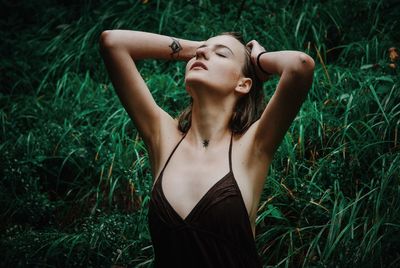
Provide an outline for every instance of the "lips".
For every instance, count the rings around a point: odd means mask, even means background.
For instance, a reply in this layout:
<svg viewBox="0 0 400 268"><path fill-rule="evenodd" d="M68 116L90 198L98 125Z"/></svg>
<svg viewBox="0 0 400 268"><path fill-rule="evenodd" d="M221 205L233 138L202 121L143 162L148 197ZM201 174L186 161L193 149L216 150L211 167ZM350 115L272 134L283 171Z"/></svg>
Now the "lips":
<svg viewBox="0 0 400 268"><path fill-rule="evenodd" d="M197 62L194 62L190 68L190 70L191 70L197 67L200 68L205 69L203 70L208 70L205 64L199 61L195 61Z"/></svg>

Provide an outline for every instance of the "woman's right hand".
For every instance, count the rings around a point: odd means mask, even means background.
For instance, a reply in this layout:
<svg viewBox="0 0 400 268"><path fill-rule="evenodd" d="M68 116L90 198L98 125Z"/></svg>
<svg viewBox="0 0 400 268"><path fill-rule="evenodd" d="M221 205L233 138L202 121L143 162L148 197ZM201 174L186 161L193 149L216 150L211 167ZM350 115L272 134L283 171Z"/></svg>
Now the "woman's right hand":
<svg viewBox="0 0 400 268"><path fill-rule="evenodd" d="M267 81L271 76L271 74L268 74L264 72L268 67L264 66L260 66L263 70L260 69L260 67L257 62L257 58L259 54L266 51L264 47L259 44L258 41L254 40L253 40L249 42L248 42L246 46L251 49L251 59L254 66L255 66L257 77L263 82Z"/></svg>

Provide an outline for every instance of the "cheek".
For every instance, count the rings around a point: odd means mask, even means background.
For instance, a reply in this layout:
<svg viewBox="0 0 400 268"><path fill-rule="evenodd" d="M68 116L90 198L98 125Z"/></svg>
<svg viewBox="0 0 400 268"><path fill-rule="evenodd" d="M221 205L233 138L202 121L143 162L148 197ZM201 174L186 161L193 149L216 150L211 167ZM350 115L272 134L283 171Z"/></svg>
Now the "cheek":
<svg viewBox="0 0 400 268"><path fill-rule="evenodd" d="M220 78L227 83L232 84L232 85L237 83L236 82L240 79L241 75L241 72L235 68L220 68L219 72L218 73Z"/></svg>
<svg viewBox="0 0 400 268"><path fill-rule="evenodd" d="M222 74L231 78L238 78L241 74L241 68L238 67L239 63L235 62L237 61L229 60L226 60L222 61L216 62L214 70L216 72Z"/></svg>

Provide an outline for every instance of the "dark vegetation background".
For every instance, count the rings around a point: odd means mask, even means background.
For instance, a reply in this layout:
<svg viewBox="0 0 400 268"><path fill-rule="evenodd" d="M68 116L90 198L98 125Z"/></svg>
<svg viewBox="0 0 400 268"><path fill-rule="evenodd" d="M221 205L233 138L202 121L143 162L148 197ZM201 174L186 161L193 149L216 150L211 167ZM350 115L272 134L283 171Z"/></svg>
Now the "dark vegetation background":
<svg viewBox="0 0 400 268"><path fill-rule="evenodd" d="M316 66L313 86L301 110L284 139L272 165L259 208L256 243L265 266L294 267L400 267L400 132L399 63L392 47L399 47L399 1L392 0L246 1L135 1L82 1L43 0L39 1L2 1L0 11L0 80L0 216L0 267L29 266L48 267L151 266L153 255L146 217L152 179L144 146L113 90L99 54L98 39L102 30L119 28L141 30L197 40L201 40L224 31L241 31L248 41L256 37L269 50L295 49L309 53L315 60ZM175 116L184 108L188 100L183 87L184 63L149 60L138 64L158 103ZM266 96L271 96L279 79L275 78L264 85Z"/></svg>

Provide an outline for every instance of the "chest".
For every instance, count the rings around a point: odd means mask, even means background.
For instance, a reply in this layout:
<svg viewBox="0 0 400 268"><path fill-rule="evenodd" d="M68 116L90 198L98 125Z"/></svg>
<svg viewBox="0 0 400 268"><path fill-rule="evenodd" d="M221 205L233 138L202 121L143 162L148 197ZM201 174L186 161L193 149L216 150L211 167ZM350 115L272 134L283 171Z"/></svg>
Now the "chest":
<svg viewBox="0 0 400 268"><path fill-rule="evenodd" d="M181 219L184 219L191 214L196 214L196 207L201 207L202 200L207 199L214 194L214 190L219 187L228 174L231 174L235 184L240 192L240 198L243 201L252 225L253 233L258 201L262 188L262 184L256 186L257 178L264 176L263 170L254 165L249 165L256 162L247 156L253 154L242 149L247 147L239 145L232 147L231 154L228 146L222 146L206 153L197 150L186 150L184 142L171 155L164 168L161 181L161 188L164 196L168 204Z"/></svg>
<svg viewBox="0 0 400 268"><path fill-rule="evenodd" d="M177 151L170 160L163 173L162 186L164 194L170 203L181 217L184 218L192 209L208 191L230 171L228 152L227 150L223 152L194 153L189 150L185 151Z"/></svg>

